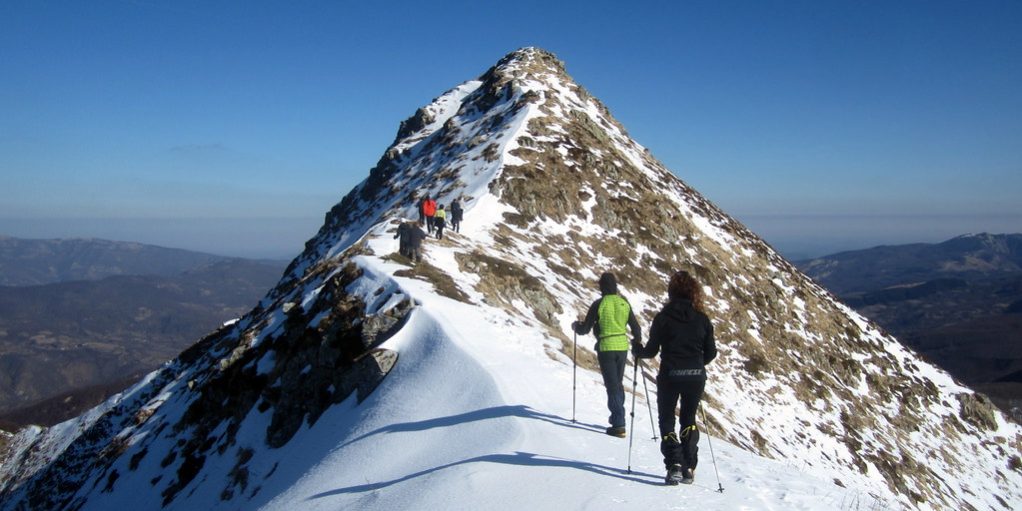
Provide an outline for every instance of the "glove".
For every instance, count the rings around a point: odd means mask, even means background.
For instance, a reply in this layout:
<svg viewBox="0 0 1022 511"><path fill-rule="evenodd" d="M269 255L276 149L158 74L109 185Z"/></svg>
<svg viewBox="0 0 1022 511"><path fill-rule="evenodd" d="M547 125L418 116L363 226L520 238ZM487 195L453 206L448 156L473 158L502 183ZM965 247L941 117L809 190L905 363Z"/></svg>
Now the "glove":
<svg viewBox="0 0 1022 511"><path fill-rule="evenodd" d="M571 325L573 332L577 333L580 325L581 323L580 321L576 320Z"/></svg>
<svg viewBox="0 0 1022 511"><path fill-rule="evenodd" d="M636 358L640 358L640 353L643 348L642 344L636 339L632 339L631 343L632 349L631 348L632 353Z"/></svg>

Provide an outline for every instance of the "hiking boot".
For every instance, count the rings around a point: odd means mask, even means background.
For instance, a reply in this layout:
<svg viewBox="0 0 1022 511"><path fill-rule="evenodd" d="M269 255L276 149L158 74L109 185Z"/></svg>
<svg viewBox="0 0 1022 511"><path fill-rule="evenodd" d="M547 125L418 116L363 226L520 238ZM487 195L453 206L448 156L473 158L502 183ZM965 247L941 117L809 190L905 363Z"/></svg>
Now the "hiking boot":
<svg viewBox="0 0 1022 511"><path fill-rule="evenodd" d="M614 427L612 426L605 429L607 435L613 436L621 438L626 438L626 427Z"/></svg>
<svg viewBox="0 0 1022 511"><path fill-rule="evenodd" d="M683 474L680 482L684 484L692 484L694 481L694 469L688 468L681 472Z"/></svg>
<svg viewBox="0 0 1022 511"><path fill-rule="evenodd" d="M683 481L683 471L681 465L675 464L670 467L665 478L665 485L676 485Z"/></svg>

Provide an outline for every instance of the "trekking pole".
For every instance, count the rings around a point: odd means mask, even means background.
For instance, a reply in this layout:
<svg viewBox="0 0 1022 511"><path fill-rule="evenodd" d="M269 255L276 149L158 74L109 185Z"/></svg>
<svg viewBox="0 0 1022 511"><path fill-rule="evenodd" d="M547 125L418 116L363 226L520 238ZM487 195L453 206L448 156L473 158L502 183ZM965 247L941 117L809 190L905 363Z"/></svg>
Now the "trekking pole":
<svg viewBox="0 0 1022 511"><path fill-rule="evenodd" d="M635 411L634 413L637 384L637 379L638 365L636 362L634 365L633 380L633 388L631 408L631 424L629 428L629 438L628 461L628 466L627 473L631 475L631 459L632 445L634 437L634 429ZM637 357L635 361L639 361Z"/></svg>
<svg viewBox="0 0 1022 511"><path fill-rule="evenodd" d="M718 484L718 492L723 494L724 490L721 484L714 453L712 446L712 441L710 436L707 430L707 440L710 448L711 454L711 459L713 462L715 473ZM708 424L706 418L705 409L702 409L700 402L700 408L702 411L704 422L704 424Z"/></svg>
<svg viewBox="0 0 1022 511"><path fill-rule="evenodd" d="M651 428L653 432L653 436L652 438L654 441L659 439L658 438L651 408L651 403L649 398L648 385L645 375L645 369L646 368L642 367L643 380L646 400L647 404L648 412L649 410ZM642 364L641 359L636 358L636 362L640 365Z"/></svg>
<svg viewBox="0 0 1022 511"><path fill-rule="evenodd" d="M576 422L575 414L576 410L576 382L577 364L576 360L577 350L577 333L575 333L573 327L573 381L572 404L572 418L571 422L574 423Z"/></svg>

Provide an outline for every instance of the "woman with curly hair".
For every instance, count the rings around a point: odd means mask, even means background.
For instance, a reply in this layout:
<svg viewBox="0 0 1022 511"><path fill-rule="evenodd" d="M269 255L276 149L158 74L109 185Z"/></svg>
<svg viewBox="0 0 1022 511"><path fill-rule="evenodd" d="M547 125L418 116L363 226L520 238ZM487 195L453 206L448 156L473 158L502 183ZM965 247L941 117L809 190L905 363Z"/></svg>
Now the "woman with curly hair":
<svg viewBox="0 0 1022 511"><path fill-rule="evenodd" d="M660 368L657 378L657 399L662 452L667 470L665 484L693 483L697 460L699 434L696 425L696 414L706 381L705 366L717 355L712 324L704 312L701 284L686 271L677 271L672 275L668 284L668 301L652 321L647 346L633 341L633 353L640 358L651 358L660 352ZM675 431L675 409L680 400L681 435Z"/></svg>

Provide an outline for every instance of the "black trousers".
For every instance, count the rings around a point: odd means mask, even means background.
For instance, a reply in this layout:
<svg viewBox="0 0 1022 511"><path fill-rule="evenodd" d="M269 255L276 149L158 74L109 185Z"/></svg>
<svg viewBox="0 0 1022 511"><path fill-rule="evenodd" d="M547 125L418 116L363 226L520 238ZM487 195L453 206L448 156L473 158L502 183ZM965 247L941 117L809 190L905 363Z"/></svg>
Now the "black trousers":
<svg viewBox="0 0 1022 511"><path fill-rule="evenodd" d="M668 469L675 464L681 465L683 469L695 468L698 462L698 443L699 433L695 426L698 406L705 387L705 375L695 378L683 379L657 378L657 399L660 431L662 440L661 447L665 465ZM675 432L675 410L680 400L680 412L679 417L681 425L680 432ZM678 436L674 437L670 433L674 433Z"/></svg>

